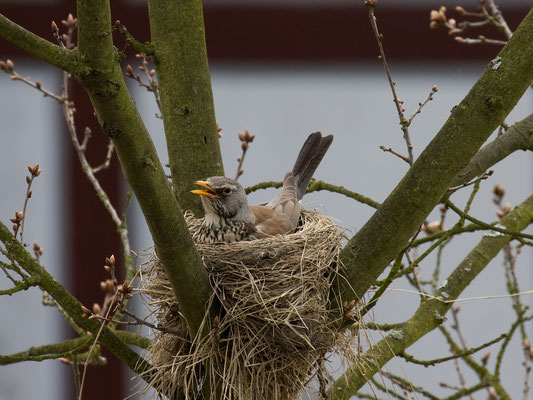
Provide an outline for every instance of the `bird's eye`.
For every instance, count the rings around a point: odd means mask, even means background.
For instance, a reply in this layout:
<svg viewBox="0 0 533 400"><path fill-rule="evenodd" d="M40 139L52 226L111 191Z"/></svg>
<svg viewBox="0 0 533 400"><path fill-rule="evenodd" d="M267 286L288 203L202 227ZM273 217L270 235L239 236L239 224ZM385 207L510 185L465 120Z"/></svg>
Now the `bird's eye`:
<svg viewBox="0 0 533 400"><path fill-rule="evenodd" d="M231 194L231 188L227 187L226 186L223 190L223 192L226 196L227 195Z"/></svg>

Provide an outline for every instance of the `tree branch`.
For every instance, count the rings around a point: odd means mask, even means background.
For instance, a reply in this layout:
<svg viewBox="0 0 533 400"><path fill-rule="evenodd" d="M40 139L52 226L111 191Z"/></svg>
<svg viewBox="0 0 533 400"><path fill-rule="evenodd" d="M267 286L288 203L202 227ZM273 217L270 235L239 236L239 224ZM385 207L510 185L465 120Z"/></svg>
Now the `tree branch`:
<svg viewBox="0 0 533 400"><path fill-rule="evenodd" d="M489 64L484 73L460 104L454 107L448 120L402 180L376 212L348 243L342 251L340 257L342 262L346 267L343 271L345 276L338 279L338 284L341 289L341 301L349 301L360 298L390 262L406 244L451 185L454 178L477 152L483 143L513 108L533 80L533 58L529 56L533 51L533 10L531 10L499 55L499 67ZM337 297L333 292L333 299Z"/></svg>
<svg viewBox="0 0 533 400"><path fill-rule="evenodd" d="M76 68L76 51L68 51L34 34L0 14L0 36L8 40L24 50L50 64L67 71L74 72Z"/></svg>
<svg viewBox="0 0 533 400"><path fill-rule="evenodd" d="M392 358L401 353L423 336L437 327L444 322L446 313L461 293L512 238L509 236L485 236L450 275L445 284L438 289L433 298L424 302L410 319L389 334L365 353L357 363L353 365L338 379L331 386L328 391L328 399L348 399L353 395L384 365ZM533 221L533 195L498 222L511 231L521 231Z"/></svg>
<svg viewBox="0 0 533 400"><path fill-rule="evenodd" d="M441 363L471 355L485 348L502 340L508 336L508 333L506 332L497 337L492 340L481 345L476 347L470 348L466 350L461 350L450 356L428 360L419 360L408 354L403 352L397 355L403 358L408 362L416 364L425 366L426 367L430 366L434 366L439 363Z"/></svg>
<svg viewBox="0 0 533 400"><path fill-rule="evenodd" d="M109 0L77 0L78 26L78 49L80 56L80 60L87 65L94 69L93 74L96 74L114 69L118 56L113 46L112 37L112 28L109 4Z"/></svg>
<svg viewBox="0 0 533 400"><path fill-rule="evenodd" d="M27 290L28 289L33 286L37 286L37 284L36 280L31 277L27 277L29 278L25 278L21 281L15 281L13 286L7 289L0 290L0 296L3 295L8 295L10 296L18 292Z"/></svg>
<svg viewBox="0 0 533 400"><path fill-rule="evenodd" d="M193 181L216 175L224 175L224 171L219 144L207 57L202 6L201 0L183 0L176 2L169 2L165 0L149 0L149 10L152 45L159 84L163 117L171 172L175 193L181 206L186 210L191 210L197 215L203 215L200 198L190 193Z"/></svg>
<svg viewBox="0 0 533 400"><path fill-rule="evenodd" d="M125 25L123 25L119 20L115 21L115 26L118 26L119 31L125 36L126 40L137 52L142 53L149 56L153 56L153 47L151 43L142 43L137 40L128 30Z"/></svg>
<svg viewBox="0 0 533 400"><path fill-rule="evenodd" d="M447 207L451 209L456 213L463 219L465 219L486 229L487 230L510 236L517 239L523 238L528 239L533 239L533 235L517 232L512 232L495 225L488 224L469 215L468 213L463 211L448 200L445 203Z"/></svg>
<svg viewBox="0 0 533 400"><path fill-rule="evenodd" d="M377 209L381 204L361 194L349 190L342 186L333 185L319 180L312 180L307 189L306 193L312 193L312 192L325 190L333 193L337 193L353 199L361 203L366 204L373 208ZM246 195L261 189L276 188L282 187L283 183L274 181L267 181L245 188Z"/></svg>
<svg viewBox="0 0 533 400"><path fill-rule="evenodd" d="M490 143L485 146L472 158L468 164L455 178L452 182L451 186L458 186L468 182L472 179L478 176L503 159L512 153L518 150L528 150L533 151L533 113L522 120L514 124L503 134Z"/></svg>
<svg viewBox="0 0 533 400"><path fill-rule="evenodd" d="M0 365L6 365L26 361L35 361L39 362L49 359L55 359L63 357L68 357L80 352L90 346L94 340L94 336L90 335L86 335L78 338L66 340L62 342L36 347L31 347L25 351L9 355L0 355Z"/></svg>
<svg viewBox="0 0 533 400"><path fill-rule="evenodd" d="M377 208L381 205L379 203L365 196L355 192L349 190L342 186L338 186L334 185L321 181L317 180L313 180L309 185L306 193L311 193L311 192L324 190L335 193L341 194L349 198L351 198L363 204L367 204L369 206L373 208Z"/></svg>

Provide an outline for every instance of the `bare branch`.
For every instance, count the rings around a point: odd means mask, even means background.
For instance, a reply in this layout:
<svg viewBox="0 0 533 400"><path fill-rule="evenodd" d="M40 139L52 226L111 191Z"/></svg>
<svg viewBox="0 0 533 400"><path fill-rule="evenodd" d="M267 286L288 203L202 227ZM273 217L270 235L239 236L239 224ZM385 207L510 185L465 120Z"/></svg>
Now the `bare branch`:
<svg viewBox="0 0 533 400"><path fill-rule="evenodd" d="M30 175L26 177L27 187L22 213L23 217L21 223L20 237L20 241L24 244L23 237L25 222L27 214L27 208L28 202L32 195L31 186L33 182L34 178L40 175L42 171L39 167L39 164L36 164L34 167L28 166L28 168Z"/></svg>
<svg viewBox="0 0 533 400"><path fill-rule="evenodd" d="M93 168L93 173L95 174L101 171L109 168L111 161L111 159L114 153L114 146L112 141L110 140L107 147L107 151L105 159L103 163L98 166Z"/></svg>
<svg viewBox="0 0 533 400"><path fill-rule="evenodd" d="M489 39L482 35L479 35L477 39L469 38L465 38L458 36L455 37L454 40L459 43L470 45L487 44L493 45L502 46L506 44L506 41L504 41L493 39Z"/></svg>
<svg viewBox="0 0 533 400"><path fill-rule="evenodd" d="M460 358L465 356L474 354L481 350L501 341L507 337L508 333L506 332L491 340L478 346L469 348L461 352L454 353L453 355L429 360L419 360L412 356L404 352L397 355L403 358L407 361L416 364L426 366L433 366L437 364Z"/></svg>
<svg viewBox="0 0 533 400"><path fill-rule="evenodd" d="M435 84L430 91L430 92L427 97L423 102L419 103L419 107L418 108L411 116L408 120L408 124L410 125L417 114L421 113L422 109L428 102L433 100L433 96L438 90L437 86Z"/></svg>
<svg viewBox="0 0 533 400"><path fill-rule="evenodd" d="M492 23L505 34L506 38L509 39L511 38L513 34L503 16L499 9L497 7L494 0L485 0L484 3L488 8L489 12L489 17Z"/></svg>
<svg viewBox="0 0 533 400"><path fill-rule="evenodd" d="M452 18L448 19L446 15L446 8L442 7L438 10L432 10L430 14L430 28L435 29L443 27L447 29L449 35L453 35L456 42L471 45L486 44L502 46L506 44L513 34L499 10L495 4L494 0L479 0L481 12L477 13L466 11L462 6L458 6L454 9L463 17L471 17L479 20L473 21L465 20L458 22ZM488 38L484 35L480 35L476 38L463 37L458 35L462 35L473 29L478 29L490 25L495 27L505 35L506 40L501 40Z"/></svg>
<svg viewBox="0 0 533 400"><path fill-rule="evenodd" d="M476 183L482 180L485 180L492 176L494 172L493 170L489 170L477 178L469 182L456 186L449 188L449 192L454 192L460 189L467 187Z"/></svg>
<svg viewBox="0 0 533 400"><path fill-rule="evenodd" d="M391 148L388 148L382 145L378 146L381 150L385 152L389 152L394 155L398 157L409 164L410 164L410 159L398 153Z"/></svg>
<svg viewBox="0 0 533 400"><path fill-rule="evenodd" d="M249 130L245 130L245 134L239 133L238 136L241 143L242 154L238 159L237 157L238 165L235 178L236 181L244 172L242 168L245 156L249 147L249 144L253 142L255 136L254 134L250 134Z"/></svg>
<svg viewBox="0 0 533 400"><path fill-rule="evenodd" d="M142 65L137 68L145 73L148 83L145 83L141 78L139 74L134 74L133 69L128 63L125 75L129 78L135 80L138 84L154 94L154 97L159 110L159 114L156 114L156 117L162 119L162 114L161 101L160 97L158 84L154 77L156 73L155 69L150 69L148 65L147 56L144 52L136 54L136 58L141 59L141 63Z"/></svg>
<svg viewBox="0 0 533 400"><path fill-rule="evenodd" d="M379 58L382 62L393 96L393 100L396 106L396 107L400 121L401 128L404 134L404 139L406 143L408 152L408 162L410 166L414 164L413 147L410 138L408 129L409 123L408 119L404 115L404 111L403 102L397 95L395 87L395 82L393 81L390 73L383 46L383 35L379 32L377 24L377 18L375 17L374 10L375 4L372 2L366 2L368 8L368 12L371 25L378 44L380 54Z"/></svg>

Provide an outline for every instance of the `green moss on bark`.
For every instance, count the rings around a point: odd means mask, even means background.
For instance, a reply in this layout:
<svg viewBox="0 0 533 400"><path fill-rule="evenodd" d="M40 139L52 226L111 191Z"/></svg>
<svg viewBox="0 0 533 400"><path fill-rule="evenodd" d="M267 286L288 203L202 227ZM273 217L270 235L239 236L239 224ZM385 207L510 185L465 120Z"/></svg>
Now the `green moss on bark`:
<svg viewBox="0 0 533 400"><path fill-rule="evenodd" d="M453 180L451 186L457 186L466 183L485 172L491 167L512 153L518 150L533 150L533 113L522 120L514 124L503 134L490 143L485 146L473 157L469 163Z"/></svg>
<svg viewBox="0 0 533 400"><path fill-rule="evenodd" d="M159 84L163 117L169 158L175 193L182 208L193 210L198 216L203 213L199 198L190 193L194 180L204 179L210 176L224 174L218 139L205 40L202 4L200 0L182 0L171 5L165 0L149 0L149 8L152 42Z"/></svg>

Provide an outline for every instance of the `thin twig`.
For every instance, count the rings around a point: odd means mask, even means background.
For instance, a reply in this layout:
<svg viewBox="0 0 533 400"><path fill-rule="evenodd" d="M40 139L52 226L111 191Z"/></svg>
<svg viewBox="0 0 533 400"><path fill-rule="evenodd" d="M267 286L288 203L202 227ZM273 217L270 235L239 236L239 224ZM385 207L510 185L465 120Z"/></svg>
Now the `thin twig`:
<svg viewBox="0 0 533 400"><path fill-rule="evenodd" d="M139 69L143 71L148 79L150 91L154 94L154 97L160 113L158 117L162 119L162 108L159 90L158 86L158 82L154 78L156 73L155 69L149 69L148 64L147 57L145 53L141 53L142 63L142 69L140 66Z"/></svg>
<svg viewBox="0 0 533 400"><path fill-rule="evenodd" d="M11 275L8 271L8 264L7 264L2 261L0 261L0 267L6 276L15 286L16 288L19 284L20 286L20 282Z"/></svg>
<svg viewBox="0 0 533 400"><path fill-rule="evenodd" d="M159 110L159 114L156 114L156 117L162 119L162 108L158 85L158 84L154 77L156 73L155 69L150 69L148 65L147 57L149 57L144 53L139 53L134 56L140 59L142 65L137 68L144 72L149 83L145 83L141 78L139 74L134 74L133 69L129 63L126 67L126 71L125 75L129 78L135 80L142 87L153 93L155 100Z"/></svg>
<svg viewBox="0 0 533 400"><path fill-rule="evenodd" d="M50 97L57 101L57 102L62 103L66 101L65 98L50 91L42 87L41 83L38 81L34 81L29 77L23 77L16 72L14 68L14 63L9 59L7 59L6 62L0 60L0 70L1 70L10 75L11 80L16 81L20 81L39 91L46 97Z"/></svg>
<svg viewBox="0 0 533 400"><path fill-rule="evenodd" d="M504 41L495 39L489 39L482 35L479 35L477 39L470 38L466 38L458 36L455 37L454 40L459 43L470 45L487 44L492 45L503 46L508 42Z"/></svg>
<svg viewBox="0 0 533 400"><path fill-rule="evenodd" d="M494 172L493 170L489 170L477 178L472 180L472 181L454 187L450 187L448 190L449 193L454 192L458 190L477 183L478 182L482 180L488 179Z"/></svg>
<svg viewBox="0 0 533 400"><path fill-rule="evenodd" d="M84 150L79 142L77 137L74 119L74 110L66 103L63 104L63 112L71 138L73 144L81 164L82 168L104 206L110 215L113 222L118 226L120 226L120 219L115 209L111 203L109 198L101 186L94 174L94 171L88 162L85 155ZM64 72L63 91L66 95L68 88L68 74Z"/></svg>
<svg viewBox="0 0 533 400"><path fill-rule="evenodd" d="M513 252L512 244L508 243L504 248L504 267L508 293L513 296L511 299L514 311L517 317L517 321L520 331L522 341L524 360L522 364L525 370L523 389L524 400L528 399L530 390L529 381L529 376L531 371L530 362L530 351L531 345L527 335L524 317L528 308L523 306L520 297L520 289L515 269L516 263L522 245L520 242L516 247L516 253ZM510 212L510 203L503 203L503 199L505 195L505 190L501 185L496 185L493 190L494 197L493 202L497 205L499 209L496 213L500 218L506 215Z"/></svg>
<svg viewBox="0 0 533 400"><path fill-rule="evenodd" d="M529 355L530 342L528 338L524 320L522 318L525 314L528 308L523 306L520 297L520 290L515 268L517 258L517 254L513 254L513 249L510 243L504 247L504 265L506 281L509 294L516 295L511 298L514 310L519 322L519 324L524 360L522 364L524 367L524 379L523 390L524 400L528 399L530 390L529 381L529 377L531 369L530 364L530 353ZM517 247L522 245L518 244Z"/></svg>
<svg viewBox="0 0 533 400"><path fill-rule="evenodd" d="M50 97L57 101L57 102L61 103L65 102L65 98L61 97L50 91L42 87L40 81L32 81L30 77L23 77L14 71L12 75L11 74L11 79L15 81L20 81L34 88L43 93L44 97Z"/></svg>
<svg viewBox="0 0 533 400"><path fill-rule="evenodd" d="M461 330L458 317L458 314L460 310L460 306L458 305L451 308L452 315L454 323L453 323L452 327L456 332L459 338L463 351L467 351L468 347ZM461 386L461 389L464 390L467 386L466 381L462 372L458 359L454 360L455 369L456 369ZM468 396L472 400L473 400L472 394Z"/></svg>
<svg viewBox="0 0 533 400"><path fill-rule="evenodd" d="M510 29L502 14L495 4L494 0L485 0L484 3L488 8L490 12L490 21L499 29L503 32L507 39L510 39L514 33Z"/></svg>
<svg viewBox="0 0 533 400"><path fill-rule="evenodd" d="M106 157L103 163L98 166L93 168L93 173L95 174L101 171L109 168L111 161L111 159L114 153L114 146L112 141L110 140L108 144Z"/></svg>
<svg viewBox="0 0 533 400"><path fill-rule="evenodd" d="M432 10L430 14L430 28L435 29L443 27L448 30L448 34L454 36L455 42L471 45L485 44L502 46L506 44L513 34L503 16L495 4L494 0L479 0L481 12L472 12L466 11L462 6L458 6L454 9L463 17L469 17L479 19L479 21L472 21L466 20L458 22L452 18L448 19L446 15L446 8L442 7L438 10ZM473 29L477 29L485 27L490 25L495 27L505 36L506 40L501 40L488 38L484 35L479 35L475 38L456 36L464 34Z"/></svg>
<svg viewBox="0 0 533 400"><path fill-rule="evenodd" d="M418 289L420 293L424 293L425 293L425 291L423 287L421 282L420 277L421 276L418 268L414 268L412 275L410 276L411 280L414 284L414 286ZM423 295L424 294L420 294L420 300L422 303L425 299ZM408 277L408 275L405 276ZM406 255L408 254L407 252Z"/></svg>
<svg viewBox="0 0 533 400"><path fill-rule="evenodd" d="M420 114L422 110L422 109L428 102L433 100L433 96L438 90L437 86L435 84L430 91L430 92L424 101L420 103L418 108L411 116L408 120L409 125L411 124L416 115Z"/></svg>
<svg viewBox="0 0 533 400"><path fill-rule="evenodd" d="M73 371L75 388L76 398L78 398L81 394L81 386L79 370L79 364L76 355L72 360L72 367Z"/></svg>
<svg viewBox="0 0 533 400"><path fill-rule="evenodd" d="M22 212L23 216L21 223L20 236L20 241L24 246L23 237L25 222L27 214L27 208L28 202L32 195L31 186L35 177L39 176L42 171L39 167L39 164L36 164L34 167L28 166L28 169L31 175L26 176L27 188Z"/></svg>
<svg viewBox="0 0 533 400"><path fill-rule="evenodd" d="M245 172L242 168L245 156L249 147L249 144L253 142L255 136L254 134L250 134L249 130L245 130L244 134L238 132L238 137L241 142L242 155L237 158L238 164L235 179L236 180Z"/></svg>
<svg viewBox="0 0 533 400"><path fill-rule="evenodd" d="M87 149L88 142L90 139L92 135L92 133L91 129L87 126L88 127L85 127L83 138L80 147L81 150L86 151Z"/></svg>
<svg viewBox="0 0 533 400"><path fill-rule="evenodd" d="M479 220L462 211L449 200L445 201L446 206L451 209L463 218L472 222L488 230L490 230L514 237L518 239L521 238L529 239L533 239L533 235L528 234L520 232L513 232L501 227L489 224Z"/></svg>
<svg viewBox="0 0 533 400"><path fill-rule="evenodd" d="M403 154L398 153L391 148L390 147L388 148L382 145L379 146L379 147L382 151L387 152L389 152L394 155L398 157L404 161L411 165L411 163L409 158L402 155Z"/></svg>
<svg viewBox="0 0 533 400"><path fill-rule="evenodd" d="M381 204L359 193L354 192L342 186L333 185L323 181L312 179L308 187L306 193L310 193L323 190L342 195L355 200L363 204L365 204L375 209L379 208ZM283 183L274 181L266 181L245 188L245 193L249 194L261 189L276 188L282 187Z"/></svg>
<svg viewBox="0 0 533 400"><path fill-rule="evenodd" d="M454 34L461 33L465 33L472 29L482 28L483 27L491 24L490 20L485 19L484 20L471 22L473 21L461 21L456 28L452 29L452 33ZM485 17L482 13L481 16L482 18L486 18Z"/></svg>
<svg viewBox="0 0 533 400"><path fill-rule="evenodd" d="M395 398L399 400L410 400L410 399L400 395L394 390L392 391L389 390L384 381L381 385L373 376L368 383L372 383L371 387L374 386L382 392L386 394L387 398L391 399L391 397ZM378 399L377 395L372 388L374 395L370 398L374 399ZM380 377L383 379L383 376Z"/></svg>
<svg viewBox="0 0 533 400"><path fill-rule="evenodd" d="M183 340L187 340L182 337L182 333L176 330L171 329L163 326L158 326L153 324L149 322L144 319L138 317L125 308L124 308L122 304L118 304L117 313L122 313L128 316L135 321L125 321L116 319L109 317L96 314L93 314L89 317L92 319L97 319L103 322L107 323L111 323L119 325L130 326L146 326L152 329L165 333L171 334L175 336L179 337Z"/></svg>
<svg viewBox="0 0 533 400"><path fill-rule="evenodd" d="M393 100L397 110L400 121L401 128L404 134L403 136L408 150L408 157L407 157L409 165L413 165L414 162L413 149L408 129L409 121L404 115L403 101L399 99L396 92L395 83L392 79L387 62L382 42L383 42L383 35L378 32L377 19L375 16L374 11L375 2L371 2L367 1L368 10L370 22L378 44L380 54L379 58L382 62L393 96Z"/></svg>
<svg viewBox="0 0 533 400"><path fill-rule="evenodd" d="M106 324L104 320L100 325L99 329L92 344L92 345L87 354L87 360L89 360L92 353L98 342L100 336ZM90 362L85 362L84 365L83 372L81 378L79 393L78 400L82 400L82 396L84 384L89 363ZM106 318L108 318L110 313L111 313L111 306L107 311ZM118 289L117 291L116 295L117 293L118 295Z"/></svg>
<svg viewBox="0 0 533 400"><path fill-rule="evenodd" d="M160 331L164 333L168 333L182 338L182 334L178 331L168 328L160 326L157 326L145 320L138 317L126 309L123 309L122 312L135 320L136 321L132 323L136 325L143 325L151 328L152 329ZM130 323L127 324L132 324L130 321Z"/></svg>
<svg viewBox="0 0 533 400"><path fill-rule="evenodd" d="M464 357L465 356L474 354L481 350L490 346L506 338L509 333L504 333L488 342L476 347L466 349L463 351L452 354L454 355L428 360L419 360L408 354L404 352L397 355L403 358L408 362L428 367L429 366L433 366L437 364L445 362Z"/></svg>
<svg viewBox="0 0 533 400"><path fill-rule="evenodd" d="M380 285L379 289L376 291L371 299L360 312L361 317L365 315L376 305L378 300L382 297L388 287L397 276L399 269L400 269L403 252L396 257L396 258L387 277Z"/></svg>
<svg viewBox="0 0 533 400"><path fill-rule="evenodd" d="M125 281L122 285L112 285L115 289L113 294L110 298L106 311L102 319L100 326L93 343L87 354L87 360L89 360L92 353L106 324L112 319L110 315L114 315L119 308L123 306L124 302L131 297L132 287L127 284ZM106 270L112 273L113 279L115 281L114 273L115 257L112 255L105 260L106 266ZM87 368L89 363L85 363L81 381L81 387L78 400L81 400L83 387L86 375ZM99 318L98 315L82 306L84 316L90 319Z"/></svg>

